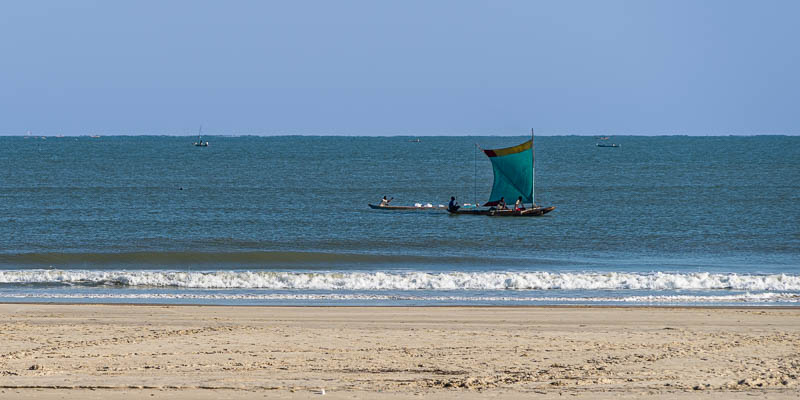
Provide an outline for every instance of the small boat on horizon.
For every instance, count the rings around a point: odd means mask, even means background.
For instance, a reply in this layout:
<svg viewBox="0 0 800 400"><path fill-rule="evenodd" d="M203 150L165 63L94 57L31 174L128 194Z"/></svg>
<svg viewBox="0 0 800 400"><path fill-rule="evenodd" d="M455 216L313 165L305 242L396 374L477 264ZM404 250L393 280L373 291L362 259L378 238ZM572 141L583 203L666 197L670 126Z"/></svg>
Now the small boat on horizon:
<svg viewBox="0 0 800 400"><path fill-rule="evenodd" d="M612 143L613 144L605 144L597 143L596 146L599 147L612 147L616 148L617 147L621 147L621 145Z"/></svg>
<svg viewBox="0 0 800 400"><path fill-rule="evenodd" d="M199 130L198 137L198 141L193 143L194 146L201 147L208 147L209 143L208 141L203 141L201 135L202 131L202 127L201 125Z"/></svg>

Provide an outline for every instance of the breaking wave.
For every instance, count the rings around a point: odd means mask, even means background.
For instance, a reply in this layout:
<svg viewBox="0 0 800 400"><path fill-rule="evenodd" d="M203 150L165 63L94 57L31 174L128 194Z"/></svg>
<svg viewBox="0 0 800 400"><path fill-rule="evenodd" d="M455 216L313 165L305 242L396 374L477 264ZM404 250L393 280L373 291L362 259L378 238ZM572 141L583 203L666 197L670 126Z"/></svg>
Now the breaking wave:
<svg viewBox="0 0 800 400"><path fill-rule="evenodd" d="M209 272L98 270L0 270L0 284L44 284L101 285L219 289L326 290L357 290L364 291L403 290L721 290L764 291L800 291L800 275L777 274L668 273L664 272L644 273L600 272L446 272L439 273L421 272L287 272L265 271L217 271Z"/></svg>

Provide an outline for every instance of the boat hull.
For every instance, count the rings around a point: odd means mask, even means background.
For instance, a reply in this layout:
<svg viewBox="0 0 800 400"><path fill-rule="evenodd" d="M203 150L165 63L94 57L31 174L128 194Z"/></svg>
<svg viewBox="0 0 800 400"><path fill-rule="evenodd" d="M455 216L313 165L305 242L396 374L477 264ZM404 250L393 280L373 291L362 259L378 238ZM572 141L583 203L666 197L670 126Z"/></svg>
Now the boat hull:
<svg viewBox="0 0 800 400"><path fill-rule="evenodd" d="M455 215L483 215L497 217L526 217L541 216L554 210L557 207L552 206L548 207L538 207L520 211L510 210L484 209L468 209L464 210L460 209L455 211L448 210L449 213Z"/></svg>
<svg viewBox="0 0 800 400"><path fill-rule="evenodd" d="M378 205L368 204L368 206L372 209L384 210L391 211L423 211L444 210L444 208L436 207L427 207L405 206L382 206Z"/></svg>

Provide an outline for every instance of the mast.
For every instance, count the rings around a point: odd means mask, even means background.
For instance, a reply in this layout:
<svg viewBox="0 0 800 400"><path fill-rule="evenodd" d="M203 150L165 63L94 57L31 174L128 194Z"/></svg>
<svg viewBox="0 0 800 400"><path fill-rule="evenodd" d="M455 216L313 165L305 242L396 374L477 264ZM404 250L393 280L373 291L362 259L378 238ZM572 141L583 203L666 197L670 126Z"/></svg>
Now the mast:
<svg viewBox="0 0 800 400"><path fill-rule="evenodd" d="M478 206L477 193L477 159L478 149L479 147L477 143L475 144L474 159L474 199L476 208Z"/></svg>
<svg viewBox="0 0 800 400"><path fill-rule="evenodd" d="M531 140L532 162L532 186L531 191L532 207L535 207L535 199L534 195L535 191L534 189L535 185L535 158L534 135L534 130L535 129L531 128Z"/></svg>

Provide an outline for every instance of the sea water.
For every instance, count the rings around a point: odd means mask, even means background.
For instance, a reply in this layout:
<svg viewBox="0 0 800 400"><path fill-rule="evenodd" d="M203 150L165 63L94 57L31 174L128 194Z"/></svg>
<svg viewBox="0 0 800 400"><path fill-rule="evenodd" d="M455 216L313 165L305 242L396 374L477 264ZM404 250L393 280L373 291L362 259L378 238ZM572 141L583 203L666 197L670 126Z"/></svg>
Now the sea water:
<svg viewBox="0 0 800 400"><path fill-rule="evenodd" d="M252 137L208 136L210 147L192 147L193 137L111 136L103 137L0 137L0 301L226 304L425 305L621 304L626 305L798 305L800 301L800 137L774 136L735 137L619 136L610 139L621 148L598 148L593 136L536 137L536 203L558 207L554 212L538 218L504 218L448 214L441 210L394 212L369 209L386 194L398 205L430 204L437 208L455 195L460 203L486 202L492 183L492 166L476 147L493 148L517 145L528 137L422 137L418 144L409 137Z"/></svg>

